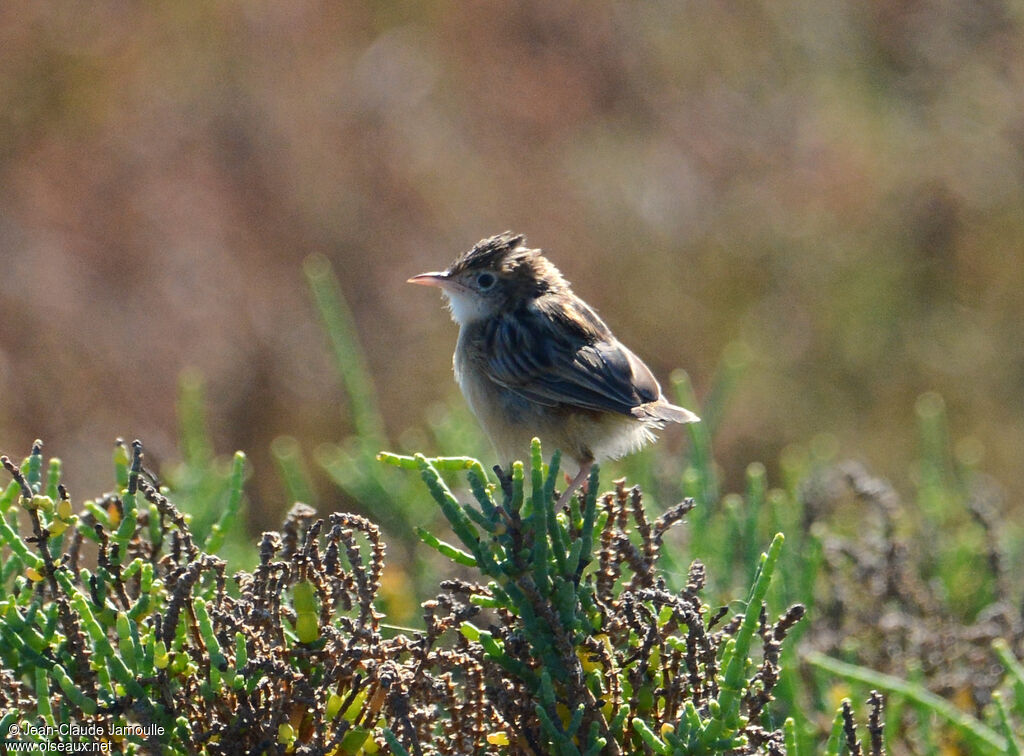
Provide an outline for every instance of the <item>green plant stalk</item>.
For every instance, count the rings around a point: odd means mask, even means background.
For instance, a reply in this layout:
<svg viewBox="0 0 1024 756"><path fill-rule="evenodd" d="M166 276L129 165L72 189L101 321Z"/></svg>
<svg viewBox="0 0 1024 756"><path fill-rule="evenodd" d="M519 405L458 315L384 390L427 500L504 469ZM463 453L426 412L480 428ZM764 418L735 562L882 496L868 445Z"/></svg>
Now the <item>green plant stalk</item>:
<svg viewBox="0 0 1024 756"><path fill-rule="evenodd" d="M729 398L734 392L747 369L751 359L751 351L743 341L733 341L726 345L712 381L711 386L700 414L703 421L708 424L709 432L713 435L717 429Z"/></svg>
<svg viewBox="0 0 1024 756"><path fill-rule="evenodd" d="M102 525L108 531L113 529L112 522L106 509L105 509L95 502L91 500L86 500L83 505L84 509L94 517L98 523ZM82 535L88 537L94 542L98 542L98 538L94 532L90 534L89 529L81 530Z"/></svg>
<svg viewBox="0 0 1024 756"><path fill-rule="evenodd" d="M725 728L732 730L737 729L740 723L739 710L742 692L746 681L746 670L751 642L758 628L760 611L784 542L784 536L780 533L775 535L767 553L762 554L759 570L749 596L743 621L735 637L727 644L722 664L724 669L717 701L722 715L713 719L705 725L702 739L705 744L721 737Z"/></svg>
<svg viewBox="0 0 1024 756"><path fill-rule="evenodd" d="M19 500L21 490L19 485L16 481L12 481L0 495L0 514L6 515L15 502Z"/></svg>
<svg viewBox="0 0 1024 756"><path fill-rule="evenodd" d="M177 410L179 430L179 444L185 462L188 466L200 469L206 468L213 457L213 450L210 445L205 412L205 387L202 373L197 368L186 368L179 373Z"/></svg>
<svg viewBox="0 0 1024 756"><path fill-rule="evenodd" d="M508 592L495 581L493 580L488 582L488 588L497 601L504 607L512 607L513 602Z"/></svg>
<svg viewBox="0 0 1024 756"><path fill-rule="evenodd" d="M746 504L743 521L742 536L745 549L741 556L742 563L749 565L758 563L757 542L757 528L760 517L766 506L767 496L766 470L763 464L756 462L749 465L746 470Z"/></svg>
<svg viewBox="0 0 1024 756"><path fill-rule="evenodd" d="M41 597L33 591L31 602L28 606L25 617L26 622L33 626L35 625L41 602Z"/></svg>
<svg viewBox="0 0 1024 756"><path fill-rule="evenodd" d="M939 395L933 392L927 392L918 398L915 405L921 448L921 480L919 499L923 508L939 524L949 518L946 505L948 493L954 490L945 403Z"/></svg>
<svg viewBox="0 0 1024 756"><path fill-rule="evenodd" d="M540 703L545 707L554 708L556 702L556 698L554 688L549 670L542 668L540 671L539 685L536 691L536 696L540 699Z"/></svg>
<svg viewBox="0 0 1024 756"><path fill-rule="evenodd" d="M1015 736L1008 711L1000 691L994 691L992 696L997 711L999 728L1007 742L1008 746L1006 752L1008 756L1020 756L1022 748L1020 741Z"/></svg>
<svg viewBox="0 0 1024 756"><path fill-rule="evenodd" d="M566 731L569 737L576 738L581 727L586 708L583 704L579 704L573 714L568 725L566 727ZM597 722L592 722L588 735L582 742L588 742L594 739L599 731L599 726Z"/></svg>
<svg viewBox="0 0 1024 756"><path fill-rule="evenodd" d="M987 752L1004 753L1007 747L1005 740L996 732L983 723L956 708L953 704L941 698L919 685L882 673L840 661L817 652L810 652L804 658L814 666L848 680L884 690L899 695L933 713L946 722L974 746Z"/></svg>
<svg viewBox="0 0 1024 756"><path fill-rule="evenodd" d="M0 568L0 586L7 586L11 581L14 575L22 572L25 566L18 556L11 554Z"/></svg>
<svg viewBox="0 0 1024 756"><path fill-rule="evenodd" d="M53 662L43 656L40 652L33 648L31 643L13 627L8 623L0 621L0 636L7 647L11 649L18 658L20 663L34 667L48 668Z"/></svg>
<svg viewBox="0 0 1024 756"><path fill-rule="evenodd" d="M417 526L414 531L426 545L459 564L469 567L477 567L477 560L470 554L461 550L450 544L439 539L427 530Z"/></svg>
<svg viewBox="0 0 1024 756"><path fill-rule="evenodd" d="M584 751L584 756L599 756L604 750L608 744L607 738L600 736L600 730L599 723L595 721L591 724L590 741L591 745Z"/></svg>
<svg viewBox="0 0 1024 756"><path fill-rule="evenodd" d="M239 451L234 454L231 478L229 485L229 493L227 505L217 522L213 524L208 535L204 548L209 553L216 553L222 545L226 534L231 531L239 514L242 499L246 457L243 452Z"/></svg>
<svg viewBox="0 0 1024 756"><path fill-rule="evenodd" d="M529 683L537 685L537 677L535 673L518 660L507 655L501 645L497 642L489 631L477 630L477 639L489 657L512 673Z"/></svg>
<svg viewBox="0 0 1024 756"><path fill-rule="evenodd" d="M148 511L147 526L148 534L155 551L157 551L163 546L163 534L161 530L159 509L154 502L147 502L147 513Z"/></svg>
<svg viewBox="0 0 1024 756"><path fill-rule="evenodd" d="M228 683L236 690L240 690L245 686L246 680L241 671L246 665L248 661L248 655L245 636L242 632L236 632L235 637L235 658L234 665L230 667L226 676L230 682ZM253 675L253 679L259 679L257 676Z"/></svg>
<svg viewBox="0 0 1024 756"><path fill-rule="evenodd" d="M35 670L35 690L37 701L37 712L39 717L50 727L55 727L56 723L54 719L50 697L48 678L48 670L44 667L37 667Z"/></svg>
<svg viewBox="0 0 1024 756"><path fill-rule="evenodd" d="M633 729L641 738L646 746L653 750L655 754L664 755L671 754L668 745L651 730L647 723L642 718L638 717L633 720Z"/></svg>
<svg viewBox="0 0 1024 756"><path fill-rule="evenodd" d="M783 730L787 756L801 756L796 733L796 724L793 717L789 717L784 721Z"/></svg>
<svg viewBox="0 0 1024 756"><path fill-rule="evenodd" d="M327 259L321 255L312 255L304 262L304 270L317 307L323 320L334 355L336 368L350 401L350 407L355 433L364 449L380 450L386 443L383 419L380 415L372 380L357 336L353 317L341 293L341 289Z"/></svg>
<svg viewBox="0 0 1024 756"><path fill-rule="evenodd" d="M137 557L121 569L121 578L123 582L127 582L133 578L142 568L143 564L141 557Z"/></svg>
<svg viewBox="0 0 1024 756"><path fill-rule="evenodd" d="M42 477L42 464L43 458L41 450L41 441L36 441L33 445L33 450L22 466L21 469L25 476L27 482L33 493L39 493Z"/></svg>
<svg viewBox="0 0 1024 756"><path fill-rule="evenodd" d="M124 661L115 651L98 621L89 607L86 597L80 592L76 590L71 597L71 605L79 615L83 627L115 679L125 686L126 691L134 697L145 700L147 696L145 689L139 684L126 665Z"/></svg>
<svg viewBox="0 0 1024 756"><path fill-rule="evenodd" d="M825 752L826 756L839 756L841 750L844 742L844 720L842 714L842 707L837 711L834 717L830 735L826 744ZM850 699L843 699L848 703Z"/></svg>
<svg viewBox="0 0 1024 756"><path fill-rule="evenodd" d="M473 506L469 503L462 503L461 507L463 511L477 526L491 535L495 535L498 531L500 527L499 523L489 518L479 509Z"/></svg>
<svg viewBox="0 0 1024 756"><path fill-rule="evenodd" d="M1013 709L1018 717L1024 717L1024 665L1013 656L1005 639L999 638L994 641L992 645L993 649L1006 669L1012 683L1013 697Z"/></svg>
<svg viewBox="0 0 1024 756"><path fill-rule="evenodd" d="M424 457L437 471L450 472L458 472L468 470L473 470L479 475L481 479L486 480L486 474L479 461L468 457ZM399 454L386 451L379 451L376 456L377 461L403 469L418 471L420 468L417 459L423 455L418 454L413 456Z"/></svg>
<svg viewBox="0 0 1024 756"><path fill-rule="evenodd" d="M580 752L572 738L561 725L555 712L554 694L550 687L550 679L545 669L542 673L541 692L541 699L543 703L536 703L534 708L543 730L553 742L555 755L579 756Z"/></svg>
<svg viewBox="0 0 1024 756"><path fill-rule="evenodd" d="M110 624L105 621L111 616L112 610L107 601L112 583L112 577L110 571L106 568L102 566L98 566L95 571L96 583L96 590L95 595L92 600L96 608L95 610L99 617L105 624Z"/></svg>
<svg viewBox="0 0 1024 756"><path fill-rule="evenodd" d="M508 604L492 597L479 594L471 594L469 597L469 602L474 605L484 608L508 608Z"/></svg>
<svg viewBox="0 0 1024 756"><path fill-rule="evenodd" d="M131 461L131 457L123 441L119 438L113 449L113 461L116 485L119 490L127 489L129 478L129 468ZM109 523L108 519L105 524Z"/></svg>
<svg viewBox="0 0 1024 756"><path fill-rule="evenodd" d="M142 565L140 571L140 594L138 599L128 612L128 617L136 623L142 618L153 608L161 606L163 595L160 590L154 590L154 578L153 565L147 562Z"/></svg>
<svg viewBox="0 0 1024 756"><path fill-rule="evenodd" d="M468 547L479 562L485 561L481 558L482 551L478 533L433 464L422 455L416 455L416 459L419 465L421 475L435 501L437 501L456 534L464 545Z"/></svg>
<svg viewBox="0 0 1024 756"><path fill-rule="evenodd" d="M918 726L915 734L918 748L927 756L940 756L939 737L936 733L933 724L934 717L926 704L910 699L910 704L916 711ZM907 662L906 680L909 684L923 687L925 678L920 661L916 659L912 659Z"/></svg>
<svg viewBox="0 0 1024 756"><path fill-rule="evenodd" d="M532 521L532 530L534 534L533 553L533 571L535 583L542 596L549 596L551 589L551 577L549 573L548 554L548 512L551 508L543 498L544 491L543 464L539 439L533 438L531 445L531 501L530 514Z"/></svg>
<svg viewBox="0 0 1024 756"><path fill-rule="evenodd" d="M371 733L368 729L358 726L352 726L345 734L342 739L340 746L340 753L344 756L348 756L365 753L363 747Z"/></svg>
<svg viewBox="0 0 1024 756"><path fill-rule="evenodd" d="M798 538L800 527L799 508L796 503L785 489L773 488L766 491L766 500L769 524L772 532L794 533ZM784 565L781 569L783 576L788 571L784 563L793 559L783 559ZM792 548L787 551L794 555L799 555L799 548Z"/></svg>
<svg viewBox="0 0 1024 756"><path fill-rule="evenodd" d="M554 493L558 480L558 476L562 455L561 450L556 449L553 453L544 486L543 500L547 502L555 502L555 497ZM539 439L535 439L539 443Z"/></svg>
<svg viewBox="0 0 1024 756"><path fill-rule="evenodd" d="M309 472L304 467L300 446L297 440L290 436L279 436L271 441L271 452L278 469L278 473L284 484L289 501L306 503L316 508L318 503L315 493L310 482Z"/></svg>
<svg viewBox="0 0 1024 756"><path fill-rule="evenodd" d="M30 581L26 576L20 575L15 580L15 591L16 597L13 599L18 607L27 611L36 600L32 586L34 581Z"/></svg>
<svg viewBox="0 0 1024 756"><path fill-rule="evenodd" d="M206 653L209 660L209 681L211 686L215 691L220 688L221 678L221 668L227 665L227 660L222 652L219 641L216 637L208 610L206 601L202 598L197 596L191 601L202 638L206 647Z"/></svg>
<svg viewBox="0 0 1024 756"><path fill-rule="evenodd" d="M524 470L522 462L517 461L512 464L512 475L513 493L510 505L513 511L518 512L522 510L524 501Z"/></svg>
<svg viewBox="0 0 1024 756"><path fill-rule="evenodd" d="M551 599L557 609L562 626L567 634L572 635L579 631L581 626L578 615L579 603L578 597L574 584L559 574L552 579L552 588Z"/></svg>
<svg viewBox="0 0 1024 756"><path fill-rule="evenodd" d="M555 674L561 679L567 672L560 656L556 650L551 627L547 622L542 620L536 615L533 605L523 596L522 604L517 602L517 609L526 630L526 635L535 651L541 658L544 670L549 670ZM511 589L509 592L514 598L516 594ZM513 588L512 583L508 587Z"/></svg>
<svg viewBox="0 0 1024 756"><path fill-rule="evenodd" d="M59 617L59 608L54 604L50 604L44 611L46 620L42 627L42 637L47 638L51 638L55 637L57 624Z"/></svg>
<svg viewBox="0 0 1024 756"><path fill-rule="evenodd" d="M7 735L10 731L12 726L18 722L21 717L25 716L23 712L17 709L13 709L0 717L0 734Z"/></svg>
<svg viewBox="0 0 1024 756"><path fill-rule="evenodd" d="M171 649L175 652L181 653L188 647L188 631L187 622L182 621L180 615L178 621L175 627L175 636L172 642ZM180 658L189 658L182 653Z"/></svg>
<svg viewBox="0 0 1024 756"><path fill-rule="evenodd" d="M409 756L408 751L401 744L393 732L389 727L383 727L383 734L390 750L394 756Z"/></svg>
<svg viewBox="0 0 1024 756"><path fill-rule="evenodd" d="M181 744L183 753L188 753L194 750L191 731L187 718L182 715L175 720L174 729L174 735Z"/></svg>
<svg viewBox="0 0 1024 756"><path fill-rule="evenodd" d="M497 507L488 489L486 476L482 472L482 465L479 473L476 468L472 468L467 471L467 479L474 497L477 501L485 518L492 523L492 532L494 527L499 522L497 512Z"/></svg>
<svg viewBox="0 0 1024 756"><path fill-rule="evenodd" d="M794 554L798 554L801 558L797 569L795 593L796 599L804 603L808 613L812 613L816 606L815 597L815 584L820 577L825 551L821 536L813 527L810 532L803 534L800 550L794 550Z"/></svg>
<svg viewBox="0 0 1024 756"><path fill-rule="evenodd" d="M803 688L803 681L800 675L800 661L793 647L794 640L798 636L796 630L804 624L799 622L787 637L787 643L783 646L780 656L780 675L773 692L774 698L789 708L789 719L793 720L793 737L797 743L797 750L791 750L787 747L787 754L796 754L814 747L809 742L808 713L801 704L800 692ZM789 603L788 597L784 603Z"/></svg>
<svg viewBox="0 0 1024 756"><path fill-rule="evenodd" d="M706 412L700 410L701 422L686 424L691 441L690 459L692 468L699 483L695 498L708 509L712 503L717 502L720 495L714 463L711 440L713 430ZM683 406L697 410L698 405L689 376L685 371L677 370L671 376L675 398Z"/></svg>
<svg viewBox="0 0 1024 756"><path fill-rule="evenodd" d="M122 498L123 517L120 524L114 533L113 539L115 543L119 545L117 560L123 560L127 556L129 543L135 534L137 522L137 490L138 480L141 470L141 454L139 445L136 441L128 476L128 483Z"/></svg>
<svg viewBox="0 0 1024 756"><path fill-rule="evenodd" d="M747 567L746 555L747 549L744 540L744 499L740 494L730 493L722 497L720 508L723 516L725 533L723 540L717 543L730 544L729 548L718 548L717 558L720 562L717 566L709 560L709 569L728 576L730 581L736 581L736 572ZM743 581L750 582L752 574L744 573ZM755 559L753 569L755 575L759 562Z"/></svg>
<svg viewBox="0 0 1024 756"><path fill-rule="evenodd" d="M156 651L156 634L154 629L147 629L146 634L140 638L142 650L142 669L148 670L155 674L156 671L155 663Z"/></svg>
<svg viewBox="0 0 1024 756"><path fill-rule="evenodd" d="M558 519L558 514L555 510L556 501L554 495L556 481L559 471L561 455L557 449L553 455L540 497L546 518L546 531L551 543L551 551L554 556L558 574L563 576L567 576L567 565L573 562L567 562L567 552L566 543L570 538ZM537 453L539 462L540 448L539 440L534 439L537 443ZM537 477L536 472L534 478L535 486ZM538 495L535 489L534 496Z"/></svg>
<svg viewBox="0 0 1024 756"><path fill-rule="evenodd" d="M581 544L578 556L575 561L574 580L578 583L587 564L592 560L593 553L595 526L597 522L597 501L599 482L599 466L594 463L590 472L587 492L584 498L583 524L577 542ZM570 565L574 563L570 560Z"/></svg>
<svg viewBox="0 0 1024 756"><path fill-rule="evenodd" d="M73 704L83 711L86 715L91 716L96 713L98 706L96 701L90 697L83 691L71 680L66 671L61 665L57 664L52 668L51 673L54 678L68 699Z"/></svg>
<svg viewBox="0 0 1024 756"><path fill-rule="evenodd" d="M62 461L58 458L51 458L48 465L43 491L51 500L56 501L60 498L58 487L61 479L62 471Z"/></svg>
<svg viewBox="0 0 1024 756"><path fill-rule="evenodd" d="M129 620L128 616L123 612L118 612L116 619L116 629L118 637L118 647L128 669L135 673L139 673L140 669L139 661L144 655L138 641L138 634L137 625Z"/></svg>
<svg viewBox="0 0 1024 756"><path fill-rule="evenodd" d="M0 619L6 614L5 624L21 638L30 647L35 651L41 653L49 644L48 640L36 628L30 618L22 615L16 604L5 602L6 606L0 605ZM6 609L5 613L2 609Z"/></svg>
<svg viewBox="0 0 1024 756"><path fill-rule="evenodd" d="M18 534L13 529L4 517L0 517L0 544L6 544L12 551L15 557L20 560L26 568L33 568L38 571L43 569L44 563L41 557L36 556Z"/></svg>

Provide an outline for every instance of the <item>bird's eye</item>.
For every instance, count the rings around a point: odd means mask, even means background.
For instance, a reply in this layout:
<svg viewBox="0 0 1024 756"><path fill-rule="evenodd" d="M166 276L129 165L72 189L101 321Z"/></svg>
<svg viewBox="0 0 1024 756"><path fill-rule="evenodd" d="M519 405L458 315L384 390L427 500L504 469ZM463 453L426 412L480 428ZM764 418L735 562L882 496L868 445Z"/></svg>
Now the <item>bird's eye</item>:
<svg viewBox="0 0 1024 756"><path fill-rule="evenodd" d="M476 281L479 288L483 290L491 288L494 284L496 279L494 275L487 272L478 274Z"/></svg>

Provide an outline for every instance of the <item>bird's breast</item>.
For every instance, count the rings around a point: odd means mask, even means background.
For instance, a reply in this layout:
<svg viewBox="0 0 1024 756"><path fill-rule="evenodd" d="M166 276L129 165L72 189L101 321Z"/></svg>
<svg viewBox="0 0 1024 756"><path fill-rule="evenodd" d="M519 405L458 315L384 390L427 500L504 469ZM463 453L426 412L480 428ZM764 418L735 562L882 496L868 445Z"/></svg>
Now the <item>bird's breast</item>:
<svg viewBox="0 0 1024 756"><path fill-rule="evenodd" d="M492 380L488 375L485 356L478 341L473 338L472 333L467 337L464 328L460 334L453 360L455 378L471 410L505 462L521 457L528 452L530 439L535 435L542 435L543 426L550 421L542 407Z"/></svg>
<svg viewBox="0 0 1024 756"><path fill-rule="evenodd" d="M518 395L490 379L487 374L485 357L480 350L480 345L464 337L465 329L462 330L453 360L453 365L456 381L475 415L486 426L503 419L507 422L515 420L517 415L522 413L527 403Z"/></svg>

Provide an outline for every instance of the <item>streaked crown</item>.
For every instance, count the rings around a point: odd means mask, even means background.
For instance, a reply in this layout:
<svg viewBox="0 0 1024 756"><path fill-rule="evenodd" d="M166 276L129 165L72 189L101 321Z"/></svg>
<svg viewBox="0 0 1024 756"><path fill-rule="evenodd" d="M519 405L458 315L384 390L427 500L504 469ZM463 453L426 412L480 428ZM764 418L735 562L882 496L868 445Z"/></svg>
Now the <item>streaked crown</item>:
<svg viewBox="0 0 1024 756"><path fill-rule="evenodd" d="M487 270L495 274L520 296L538 296L550 292L567 291L569 286L556 267L543 256L541 249L530 249L525 246L525 236L508 231L480 241L448 267L447 275L453 277Z"/></svg>

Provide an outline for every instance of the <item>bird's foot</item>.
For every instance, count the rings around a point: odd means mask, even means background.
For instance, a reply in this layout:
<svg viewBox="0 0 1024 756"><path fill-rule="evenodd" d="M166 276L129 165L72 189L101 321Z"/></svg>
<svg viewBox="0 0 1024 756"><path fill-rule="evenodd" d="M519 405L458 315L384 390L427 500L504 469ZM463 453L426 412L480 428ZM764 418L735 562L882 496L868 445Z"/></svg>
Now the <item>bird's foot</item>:
<svg viewBox="0 0 1024 756"><path fill-rule="evenodd" d="M567 506L577 489L584 494L588 492L588 483L587 479L593 465L593 461L589 461L581 464L579 471L575 477L569 482L566 489L559 498L556 504L556 509L560 510Z"/></svg>

